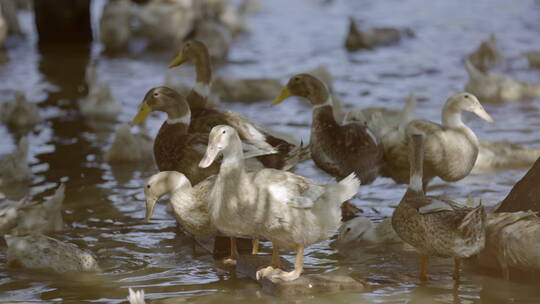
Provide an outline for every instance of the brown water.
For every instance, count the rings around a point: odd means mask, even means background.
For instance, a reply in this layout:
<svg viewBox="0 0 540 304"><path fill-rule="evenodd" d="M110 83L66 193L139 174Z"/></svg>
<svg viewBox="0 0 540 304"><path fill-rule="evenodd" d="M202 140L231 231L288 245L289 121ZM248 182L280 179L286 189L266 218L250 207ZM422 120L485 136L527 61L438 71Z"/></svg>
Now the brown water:
<svg viewBox="0 0 540 304"><path fill-rule="evenodd" d="M116 303L124 301L128 287L143 288L153 303L205 302L273 302L278 299L260 292L257 283L215 268L212 257L199 250L193 253L191 241L177 230L175 221L160 203L152 221L145 224L142 186L147 178L157 170L152 167L112 167L103 161L103 153L112 140L111 131L97 130L77 112L77 102L85 95L84 68L88 61L97 62L99 79L110 84L114 97L123 102L124 110L117 120L125 122L132 118L141 99L148 89L163 83L170 52L144 53L113 59L100 56L97 43L89 50L57 48L40 54L36 48L31 14L23 12L22 17L29 33L28 40L11 41L7 53L10 61L0 66L0 100L9 100L16 90L23 90L31 101L36 102L46 120L30 133L30 160L35 176L30 186L2 190L12 201L28 193L37 200L50 196L60 180L66 183L67 195L64 204L66 229L54 237L74 243L93 252L104 270L103 274L68 277L5 267L5 250L0 250L0 302L99 302ZM526 61L518 56L522 51L540 49L540 4L533 1L484 0L478 1L355 1L275 0L264 2L264 10L249 19L250 33L239 38L232 48L230 62L219 69L216 73L240 77L270 76L286 79L292 74L324 64L334 76L335 89L349 107L359 108L376 105L398 109L410 91L419 97L418 117L439 121L441 107L447 97L463 88L467 77L461 59L491 33L496 33L504 53L511 60L504 70L521 79L540 83L540 71L526 70ZM342 271L367 280L375 289L364 293L341 293L316 297L319 302L391 303L477 303L540 302L540 292L533 284L505 282L467 265L462 280L458 285L450 279L451 260L434 260L430 266L431 281L422 285L414 278L418 263L416 254L379 248L371 249L361 248L340 252L330 247L329 241L311 246L306 252L306 272ZM511 141L528 146L539 146L540 104L536 101L485 107L496 121L490 125L468 114L466 121L482 139ZM304 100L287 100L282 106L271 108L268 102L249 105L228 103L221 106L243 113L253 120L308 141L311 111ZM371 26L409 26L416 32L417 38L406 40L396 46L350 55L342 47L349 14L361 19ZM512 170L472 176L450 185L437 180L430 188L431 193L463 198L469 195L492 204L503 198L525 171ZM387 179L378 179L374 184L361 188L355 203L369 216L378 219L389 215L404 193L405 186L397 186ZM11 152L19 136L0 125L0 155ZM330 181L329 177L314 167L311 161L298 166L297 172L319 181ZM193 67L182 67L174 73L193 83ZM155 135L164 117L157 115L149 120L150 134ZM97 19L102 2L95 1L93 10ZM305 303L314 299L309 297L294 299ZM284 256L292 261L294 256L288 253Z"/></svg>

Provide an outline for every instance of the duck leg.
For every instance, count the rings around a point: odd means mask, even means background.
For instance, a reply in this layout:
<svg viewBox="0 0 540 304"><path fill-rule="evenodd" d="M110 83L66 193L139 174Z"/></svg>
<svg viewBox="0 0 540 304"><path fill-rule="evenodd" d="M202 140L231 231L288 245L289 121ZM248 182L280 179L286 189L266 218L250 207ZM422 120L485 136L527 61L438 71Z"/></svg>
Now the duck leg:
<svg viewBox="0 0 540 304"><path fill-rule="evenodd" d="M264 268L259 269L256 273L256 279L259 280L264 277L271 277L274 273L278 273L282 271L278 268L281 267L281 262L280 258L279 247L273 243L272 246L272 263L271 265Z"/></svg>
<svg viewBox="0 0 540 304"><path fill-rule="evenodd" d="M237 260L239 256L238 250L237 249L236 238L234 237L230 237L230 256L222 261L224 262L222 263L229 265L236 265Z"/></svg>
<svg viewBox="0 0 540 304"><path fill-rule="evenodd" d="M461 262L460 258L456 257L454 259L454 269L453 278L455 281L459 281L460 277L460 270Z"/></svg>
<svg viewBox="0 0 540 304"><path fill-rule="evenodd" d="M259 249L259 239L252 239L252 255L256 255L258 253Z"/></svg>
<svg viewBox="0 0 540 304"><path fill-rule="evenodd" d="M421 253L420 256L420 270L419 279L422 281L426 281L428 280L427 271L428 262L429 258L427 254Z"/></svg>
<svg viewBox="0 0 540 304"><path fill-rule="evenodd" d="M304 260L304 246L302 245L297 245L296 254L295 268L293 271L289 272L285 272L281 270L276 274L272 275L273 280L274 279L279 279L285 281L291 281L295 280L300 277L301 273L303 272Z"/></svg>
<svg viewBox="0 0 540 304"><path fill-rule="evenodd" d="M280 268L281 266L281 262L280 258L279 247L275 245L273 246L272 257L272 267L276 268Z"/></svg>

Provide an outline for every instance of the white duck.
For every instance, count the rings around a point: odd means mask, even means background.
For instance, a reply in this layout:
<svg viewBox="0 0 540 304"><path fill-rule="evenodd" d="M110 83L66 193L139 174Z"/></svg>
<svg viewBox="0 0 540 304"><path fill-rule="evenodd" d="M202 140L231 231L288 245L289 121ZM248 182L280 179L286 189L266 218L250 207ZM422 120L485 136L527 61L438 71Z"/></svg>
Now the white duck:
<svg viewBox="0 0 540 304"><path fill-rule="evenodd" d="M488 216L486 227L486 246L479 254L479 261L481 265L498 268L501 269L503 278L507 280L510 279L510 268L513 268L530 271L535 271L540 269L540 219L535 212L530 211L526 212L520 211L521 212L497 213Z"/></svg>
<svg viewBox="0 0 540 304"><path fill-rule="evenodd" d="M272 264L278 268L270 266L257 272L257 277L268 276L285 280L293 280L299 277L303 270L303 253L306 246L328 239L339 225L341 217L340 204L356 195L360 183L353 173L336 184L321 185L315 184L303 177L289 172L272 169L264 169L254 173L247 173L244 168L242 142L234 128L224 125L219 125L214 127L210 133L209 142L205 155L199 165L204 168L210 166L221 153L223 158L218 176L210 195L209 208L212 221L221 232L233 236L249 235L258 237L263 236L272 242L273 246ZM279 248L295 249L297 253L294 272L284 272L279 269Z"/></svg>
<svg viewBox="0 0 540 304"><path fill-rule="evenodd" d="M90 272L99 272L100 269L94 256L90 253L77 247L77 246L48 237L41 234L33 234L25 236L16 236L4 235L8 247L7 252L7 265L19 265L29 269L39 269L52 270L57 273Z"/></svg>
<svg viewBox="0 0 540 304"><path fill-rule="evenodd" d="M112 144L105 154L105 160L110 163L135 162L153 162L153 140L147 135L143 133L136 135L131 133L130 126L124 122L116 129L114 140Z"/></svg>
<svg viewBox="0 0 540 304"><path fill-rule="evenodd" d="M30 233L49 233L63 230L62 205L64 198L65 186L62 184L51 198L44 202L30 202L25 199L7 206L0 209L0 234L24 235Z"/></svg>
<svg viewBox="0 0 540 304"><path fill-rule="evenodd" d="M28 141L26 137L22 137L19 142L16 150L4 158L0 159L0 186L6 185L15 182L22 182L27 181L31 179L33 175L30 167L27 160L28 156Z"/></svg>
<svg viewBox="0 0 540 304"><path fill-rule="evenodd" d="M493 121L475 96L465 92L452 95L446 102L442 111L442 125L426 120L413 120L405 127L401 134L394 132L380 137L384 148L384 164L382 172L383 176L390 177L398 183L409 183L409 159L408 140L412 134L425 134L425 142L424 187L433 178L437 176L448 182L460 180L467 176L472 170L477 158L479 147L478 139L473 131L463 123L461 116L462 111L473 112L481 118L489 122Z"/></svg>
<svg viewBox="0 0 540 304"><path fill-rule="evenodd" d="M6 124L15 127L15 128L30 129L41 122L41 117L39 113L37 105L34 103L30 103L26 98L23 93L17 92L14 101L2 104L0 108L0 120Z"/></svg>
<svg viewBox="0 0 540 304"><path fill-rule="evenodd" d="M533 99L540 97L540 84L534 84L521 82L503 75L490 72L482 72L467 60L465 63L469 79L468 83L465 86L465 91L469 92L475 95L484 102L489 102L500 103L512 101Z"/></svg>
<svg viewBox="0 0 540 304"><path fill-rule="evenodd" d="M110 0L105 5L101 16L99 28L100 32L99 36L100 40L104 47L105 52L111 53L125 51L127 51L131 35L132 2L129 0Z"/></svg>
<svg viewBox="0 0 540 304"><path fill-rule="evenodd" d="M515 169L529 169L540 156L540 148L530 148L522 146L505 141L487 142L489 141L480 141L478 156L475 164L472 173L481 173L494 170Z"/></svg>
<svg viewBox="0 0 540 304"><path fill-rule="evenodd" d="M403 242L392 228L391 217L388 217L376 225L367 217L360 216L343 223L338 230L338 236L336 242L336 246L345 246L358 245L358 243L376 244L387 243L401 243Z"/></svg>
<svg viewBox="0 0 540 304"><path fill-rule="evenodd" d="M184 174L176 171L162 171L150 177L145 186L144 191L146 199L146 214L145 219L149 221L153 213L154 207L158 200L166 194L170 194L170 204L172 207L177 221L186 231L195 236L200 236L215 235L217 231L210 218L208 211L208 197L214 185L215 180L215 176L210 177L193 186Z"/></svg>
<svg viewBox="0 0 540 304"><path fill-rule="evenodd" d="M80 111L82 115L92 120L103 120L112 121L116 120L121 111L121 103L113 98L110 89L108 85L98 80L96 68L95 64L88 64L86 71L86 80L88 87L88 94L86 98L82 100L80 107Z"/></svg>

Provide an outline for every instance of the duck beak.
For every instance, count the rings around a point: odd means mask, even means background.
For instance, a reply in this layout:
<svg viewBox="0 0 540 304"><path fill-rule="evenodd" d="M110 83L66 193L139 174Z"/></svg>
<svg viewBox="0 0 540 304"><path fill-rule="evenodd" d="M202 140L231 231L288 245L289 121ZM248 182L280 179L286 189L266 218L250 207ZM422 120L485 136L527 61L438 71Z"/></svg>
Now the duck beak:
<svg viewBox="0 0 540 304"><path fill-rule="evenodd" d="M146 200L146 210L145 221L149 221L153 214L153 210L155 205L157 201L157 199L153 197L148 197Z"/></svg>
<svg viewBox="0 0 540 304"><path fill-rule="evenodd" d="M168 67L171 68L178 66L179 66L185 62L186 60L186 59L181 52L180 54L179 52L178 56L169 63Z"/></svg>
<svg viewBox="0 0 540 304"><path fill-rule="evenodd" d="M136 116L134 117L131 123L131 125L136 125L141 123L152 111L151 107L145 102L147 101L143 101Z"/></svg>
<svg viewBox="0 0 540 304"><path fill-rule="evenodd" d="M282 90L279 96L272 102L272 106L278 105L279 104L285 99L291 96L290 90L289 92L287 85Z"/></svg>
<svg viewBox="0 0 540 304"><path fill-rule="evenodd" d="M207 148L206 152L202 160L200 161L199 166L201 168L208 168L214 161L217 157L219 153L219 149L218 149L214 146L210 144L209 144Z"/></svg>
<svg viewBox="0 0 540 304"><path fill-rule="evenodd" d="M475 113L478 116L484 120L491 123L493 120L491 116L486 112L482 105L479 104L473 108L471 112Z"/></svg>

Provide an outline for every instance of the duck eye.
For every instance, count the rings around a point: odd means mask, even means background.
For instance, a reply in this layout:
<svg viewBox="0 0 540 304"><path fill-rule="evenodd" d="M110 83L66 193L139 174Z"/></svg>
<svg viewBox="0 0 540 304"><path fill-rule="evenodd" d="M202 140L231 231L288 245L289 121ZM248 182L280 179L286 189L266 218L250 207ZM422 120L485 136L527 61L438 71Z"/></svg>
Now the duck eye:
<svg viewBox="0 0 540 304"><path fill-rule="evenodd" d="M349 227L345 230L348 232L352 231L351 230L351 228Z"/></svg>
<svg viewBox="0 0 540 304"><path fill-rule="evenodd" d="M160 95L158 94L160 93L157 92L153 93L153 95L154 97L158 97Z"/></svg>
<svg viewBox="0 0 540 304"><path fill-rule="evenodd" d="M299 81L299 77L295 77L294 76L293 81L298 82Z"/></svg>
<svg viewBox="0 0 540 304"><path fill-rule="evenodd" d="M464 95L464 98L469 98L469 95Z"/></svg>
<svg viewBox="0 0 540 304"><path fill-rule="evenodd" d="M226 134L226 130L224 130L223 129L222 134Z"/></svg>
<svg viewBox="0 0 540 304"><path fill-rule="evenodd" d="M149 189L151 186L149 184L145 187Z"/></svg>

